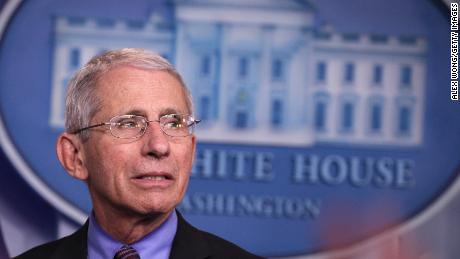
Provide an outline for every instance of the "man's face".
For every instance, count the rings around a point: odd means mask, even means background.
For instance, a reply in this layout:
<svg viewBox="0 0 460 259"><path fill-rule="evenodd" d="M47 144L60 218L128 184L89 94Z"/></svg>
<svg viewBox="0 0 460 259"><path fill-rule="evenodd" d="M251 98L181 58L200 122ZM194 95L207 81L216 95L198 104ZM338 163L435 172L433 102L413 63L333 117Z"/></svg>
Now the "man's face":
<svg viewBox="0 0 460 259"><path fill-rule="evenodd" d="M179 137L169 137L162 132L157 122L151 122L142 137L135 139L119 139L112 136L108 128L100 127L91 130L90 138L83 145L83 167L86 168L88 177L87 182L93 202L95 211L122 213L130 215L144 215L170 212L182 199L186 190L195 150L195 136ZM183 89L178 80L167 72L142 70L130 67L120 67L109 72L99 79L96 93L102 102L101 108L91 120L91 124L107 122L114 116L128 114L141 115L151 120L157 120L163 115L174 113L183 114L189 113Z"/></svg>

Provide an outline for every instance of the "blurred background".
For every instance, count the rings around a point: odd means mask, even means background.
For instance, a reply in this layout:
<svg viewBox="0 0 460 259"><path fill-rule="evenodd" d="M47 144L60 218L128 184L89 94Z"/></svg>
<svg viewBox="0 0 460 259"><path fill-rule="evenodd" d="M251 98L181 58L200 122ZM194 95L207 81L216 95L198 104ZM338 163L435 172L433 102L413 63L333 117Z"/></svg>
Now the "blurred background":
<svg viewBox="0 0 460 259"><path fill-rule="evenodd" d="M57 0L25 1L1 1L0 30L0 222L2 237L0 248L5 258L17 255L34 246L69 234L84 222L92 207L84 184L70 178L59 165L54 152L55 139L63 129L63 104L67 82L75 71L93 56L107 50L125 47L141 47L160 53L176 66L193 94L196 116L202 120L197 131L198 150L188 192L179 209L189 221L198 227L217 234L253 252L267 257L298 258L383 258L452 259L460 257L460 227L457 223L460 212L459 180L460 104L450 98L451 33L459 30L451 27L450 4L458 1L424 0L387 1L361 0L241 0L83 1Z"/></svg>

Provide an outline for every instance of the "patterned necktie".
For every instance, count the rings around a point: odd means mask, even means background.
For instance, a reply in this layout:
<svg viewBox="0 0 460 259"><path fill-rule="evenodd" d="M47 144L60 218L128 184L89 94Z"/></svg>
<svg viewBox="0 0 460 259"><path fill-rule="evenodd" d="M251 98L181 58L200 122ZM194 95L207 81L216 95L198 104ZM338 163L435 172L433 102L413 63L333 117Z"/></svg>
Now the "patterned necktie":
<svg viewBox="0 0 460 259"><path fill-rule="evenodd" d="M130 246L124 245L117 251L113 258L114 259L140 259L140 257L136 250L132 247Z"/></svg>

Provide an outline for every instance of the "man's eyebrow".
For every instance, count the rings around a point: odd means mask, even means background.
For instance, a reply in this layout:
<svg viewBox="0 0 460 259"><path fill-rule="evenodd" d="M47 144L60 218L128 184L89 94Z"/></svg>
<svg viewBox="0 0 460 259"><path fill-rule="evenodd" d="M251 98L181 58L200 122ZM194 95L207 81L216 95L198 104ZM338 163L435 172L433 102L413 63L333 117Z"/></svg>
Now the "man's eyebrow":
<svg viewBox="0 0 460 259"><path fill-rule="evenodd" d="M161 116L171 114L181 114L184 112L179 112L177 109L173 108L166 108L162 110L161 110L159 114L159 116Z"/></svg>
<svg viewBox="0 0 460 259"><path fill-rule="evenodd" d="M143 109L135 108L131 108L121 113L125 114L142 116L147 117L147 111L146 111ZM170 107L163 109L159 111L158 117L159 117L170 114L184 114L184 112L181 112L174 108Z"/></svg>
<svg viewBox="0 0 460 259"><path fill-rule="evenodd" d="M125 114L130 115L135 115L146 116L146 111L141 109L134 108L132 109L128 109L128 110L121 113Z"/></svg>

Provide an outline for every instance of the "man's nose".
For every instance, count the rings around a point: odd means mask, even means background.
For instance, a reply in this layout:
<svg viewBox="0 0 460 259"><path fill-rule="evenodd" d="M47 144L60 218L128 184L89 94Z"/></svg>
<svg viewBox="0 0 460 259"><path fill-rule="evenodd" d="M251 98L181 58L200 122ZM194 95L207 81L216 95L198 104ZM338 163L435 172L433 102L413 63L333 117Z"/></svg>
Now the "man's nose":
<svg viewBox="0 0 460 259"><path fill-rule="evenodd" d="M163 132L158 122L152 120L148 125L142 138L144 142L143 150L142 151L143 155L159 158L163 157L168 155L170 151L168 136Z"/></svg>

